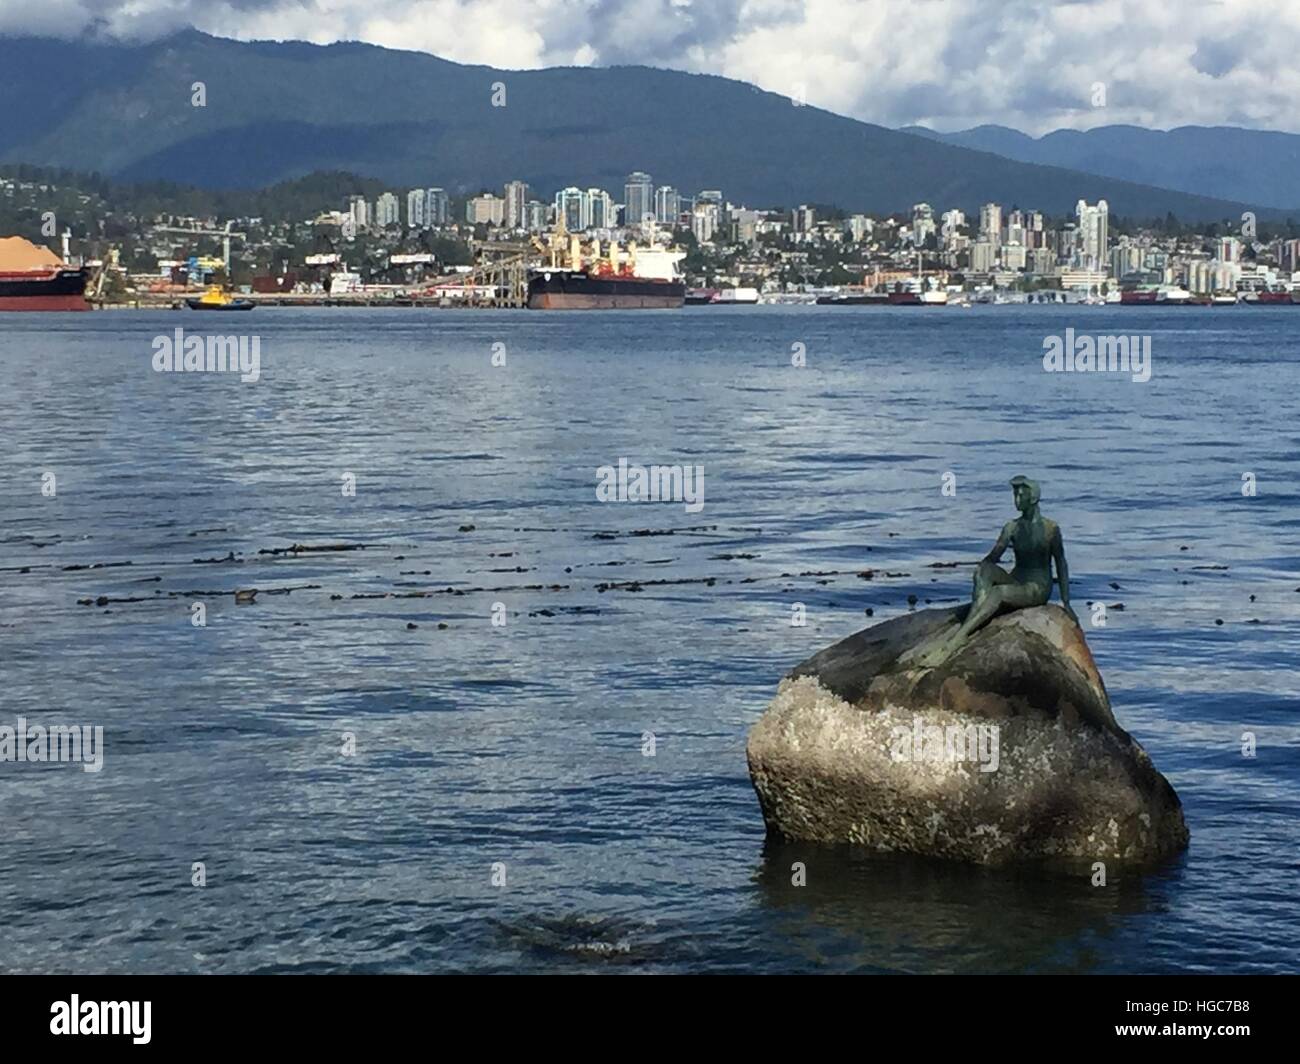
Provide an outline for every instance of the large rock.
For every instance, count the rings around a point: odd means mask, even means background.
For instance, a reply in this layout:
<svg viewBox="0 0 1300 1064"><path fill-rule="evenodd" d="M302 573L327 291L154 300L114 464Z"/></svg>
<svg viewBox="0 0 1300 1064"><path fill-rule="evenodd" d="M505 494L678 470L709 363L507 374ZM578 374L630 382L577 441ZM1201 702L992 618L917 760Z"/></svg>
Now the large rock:
<svg viewBox="0 0 1300 1064"><path fill-rule="evenodd" d="M815 654L782 680L772 703L750 732L747 749L750 773L770 834L789 840L862 844L879 850L908 852L989 864L1045 859L1152 863L1182 851L1189 837L1177 795L1143 750L1115 721L1104 685L1080 629L1058 605L1019 610L993 619L939 668L915 668L899 660L907 651L960 621L966 609L921 611L875 625Z"/></svg>

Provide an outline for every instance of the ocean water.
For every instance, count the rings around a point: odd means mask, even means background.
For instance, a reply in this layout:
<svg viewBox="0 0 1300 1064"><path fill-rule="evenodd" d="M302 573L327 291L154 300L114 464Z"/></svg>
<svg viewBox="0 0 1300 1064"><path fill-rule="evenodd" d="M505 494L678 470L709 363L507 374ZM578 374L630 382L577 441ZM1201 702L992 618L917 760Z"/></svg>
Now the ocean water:
<svg viewBox="0 0 1300 1064"><path fill-rule="evenodd" d="M755 308L599 313L264 309L211 321L175 312L4 316L0 323L0 721L103 726L103 766L0 763L0 970L24 972L790 972L1272 972L1300 970L1300 491L1300 309L1003 308ZM1044 512L1063 528L1076 603L1107 602L1107 625L1087 632L1118 716L1180 793L1193 839L1185 857L1156 873L1114 873L1108 886L1027 871L988 871L832 848L768 845L743 755L746 735L790 665L871 622L966 596L970 569L931 566L978 559L1013 512L1007 479L1020 472L1041 480ZM178 328L256 333L261 377L153 372L153 340ZM1150 336L1153 376L1043 372L1043 339L1066 330ZM704 505L597 501L597 470L620 461L703 466ZM794 861L806 863L807 886L791 884ZM807 626L791 627L792 604L806 606Z"/></svg>

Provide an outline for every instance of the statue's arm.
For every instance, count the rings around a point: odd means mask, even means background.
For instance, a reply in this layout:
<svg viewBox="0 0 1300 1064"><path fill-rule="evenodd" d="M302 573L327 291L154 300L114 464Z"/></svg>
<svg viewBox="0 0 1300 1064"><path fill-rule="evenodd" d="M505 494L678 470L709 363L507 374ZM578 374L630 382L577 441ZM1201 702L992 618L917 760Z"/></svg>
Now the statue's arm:
<svg viewBox="0 0 1300 1064"><path fill-rule="evenodd" d="M984 561L996 564L1000 561L1010 543L1015 522L1008 522L1003 528L996 542L990 552L985 556Z"/></svg>
<svg viewBox="0 0 1300 1064"><path fill-rule="evenodd" d="M1052 556L1056 572L1061 604L1069 616L1077 623L1078 619L1070 604L1069 581L1068 565L1066 559L1063 544L1063 538L1058 527L1054 533L1052 543Z"/></svg>

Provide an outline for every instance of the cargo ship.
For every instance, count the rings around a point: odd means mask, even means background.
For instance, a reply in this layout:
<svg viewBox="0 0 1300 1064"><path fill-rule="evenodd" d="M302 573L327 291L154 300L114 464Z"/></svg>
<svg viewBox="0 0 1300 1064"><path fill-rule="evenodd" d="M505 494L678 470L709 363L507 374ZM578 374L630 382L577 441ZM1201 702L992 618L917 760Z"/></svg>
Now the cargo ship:
<svg viewBox="0 0 1300 1064"><path fill-rule="evenodd" d="M528 308L533 309L635 309L676 308L684 305L685 282L616 274L602 275L584 270L557 269L538 271L528 281Z"/></svg>
<svg viewBox="0 0 1300 1064"><path fill-rule="evenodd" d="M33 244L20 237L0 238L0 311L83 311L89 308L84 296L90 270L85 267L72 267L48 248Z"/></svg>
<svg viewBox="0 0 1300 1064"><path fill-rule="evenodd" d="M656 246L640 248L632 241L624 253L612 242L603 254L600 240L593 240L585 248L580 237L567 231L561 217L547 245L537 245L549 254L550 264L530 271L527 286L527 306L531 309L665 309L680 308L685 304L686 288L679 266L686 253Z"/></svg>

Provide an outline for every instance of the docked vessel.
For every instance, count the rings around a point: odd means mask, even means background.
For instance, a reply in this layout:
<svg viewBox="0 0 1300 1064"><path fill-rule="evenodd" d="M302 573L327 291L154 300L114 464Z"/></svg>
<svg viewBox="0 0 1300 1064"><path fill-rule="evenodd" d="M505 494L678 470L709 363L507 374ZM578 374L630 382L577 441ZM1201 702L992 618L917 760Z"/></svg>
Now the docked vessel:
<svg viewBox="0 0 1300 1064"><path fill-rule="evenodd" d="M686 289L684 300L686 305L752 305L760 303L760 292L755 288L746 287L720 289L709 288L699 289Z"/></svg>
<svg viewBox="0 0 1300 1064"><path fill-rule="evenodd" d="M615 274L603 275L585 270L547 269L533 274L528 281L528 307L532 309L642 309L682 307L684 303L685 287L684 282Z"/></svg>
<svg viewBox="0 0 1300 1064"><path fill-rule="evenodd" d="M817 297L816 301L817 305L843 306L888 304L890 300L889 295L882 292L870 291L863 288L846 287L838 292Z"/></svg>
<svg viewBox="0 0 1300 1064"><path fill-rule="evenodd" d="M1285 288L1280 287L1268 290L1261 290L1247 294L1242 301L1250 305L1259 306L1294 305L1294 300L1292 292Z"/></svg>
<svg viewBox="0 0 1300 1064"><path fill-rule="evenodd" d="M1167 306L1182 306L1195 305L1191 291L1176 285L1171 285L1160 288L1157 294L1157 304Z"/></svg>
<svg viewBox="0 0 1300 1064"><path fill-rule="evenodd" d="M1120 301L1122 305L1156 305L1159 292L1154 288L1148 289L1130 289L1122 291Z"/></svg>
<svg viewBox="0 0 1300 1064"><path fill-rule="evenodd" d="M218 285L209 287L202 297L195 299L186 299L185 303L191 310L218 311L247 311L253 309L255 304L251 300L233 298Z"/></svg>
<svg viewBox="0 0 1300 1064"><path fill-rule="evenodd" d="M759 303L759 293L757 289L752 287L737 287L719 290L714 303L724 305L754 305Z"/></svg>
<svg viewBox="0 0 1300 1064"><path fill-rule="evenodd" d="M566 232L561 219L546 248L550 258L550 265L531 271L527 284L527 306L531 309L667 309L683 307L685 301L686 285L680 274L680 263L686 253L652 245L640 249L633 241L623 253L614 242L603 255L599 239L584 248L580 236Z"/></svg>
<svg viewBox="0 0 1300 1064"><path fill-rule="evenodd" d="M89 274L87 267L72 267L48 248L33 244L20 237L0 238L0 311L81 311L89 309L84 296Z"/></svg>
<svg viewBox="0 0 1300 1064"><path fill-rule="evenodd" d="M924 275L922 257L918 250L916 276L906 283L900 282L896 283L893 291L888 293L888 302L893 305L918 306L942 306L948 304L948 291L940 286L935 277Z"/></svg>

